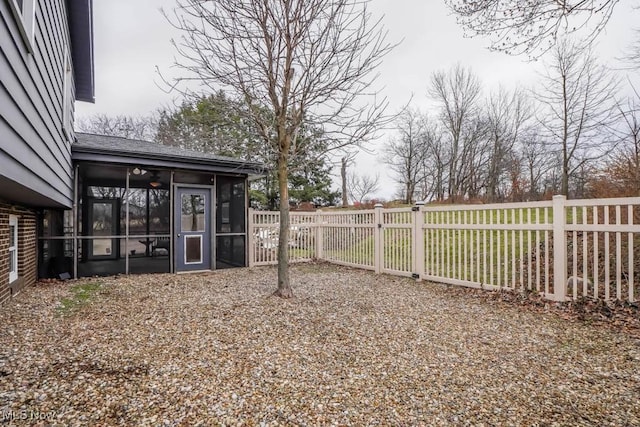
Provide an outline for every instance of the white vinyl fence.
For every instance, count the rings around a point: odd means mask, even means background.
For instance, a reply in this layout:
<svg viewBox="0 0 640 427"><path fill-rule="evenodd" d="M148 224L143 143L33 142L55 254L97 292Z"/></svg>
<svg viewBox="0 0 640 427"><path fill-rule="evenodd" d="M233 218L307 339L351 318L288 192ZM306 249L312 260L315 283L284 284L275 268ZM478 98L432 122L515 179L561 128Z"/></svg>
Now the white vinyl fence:
<svg viewBox="0 0 640 427"><path fill-rule="evenodd" d="M640 289L640 274L635 274L636 265L640 266L640 198L569 200L557 195L552 201L485 205L432 205L409 208L301 213L291 211L290 262L320 260L395 275L412 277L443 283L487 289L529 290L542 294L548 299L562 301L570 298L587 297L597 299L635 301ZM277 264L279 212L251 211L249 217L249 266Z"/></svg>

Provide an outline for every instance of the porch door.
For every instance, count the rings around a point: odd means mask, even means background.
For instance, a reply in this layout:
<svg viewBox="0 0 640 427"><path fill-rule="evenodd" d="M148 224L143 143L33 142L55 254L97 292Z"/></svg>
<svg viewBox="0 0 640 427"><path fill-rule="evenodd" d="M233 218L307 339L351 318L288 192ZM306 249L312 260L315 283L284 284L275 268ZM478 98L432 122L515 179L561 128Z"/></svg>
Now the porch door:
<svg viewBox="0 0 640 427"><path fill-rule="evenodd" d="M89 207L89 223L90 227L88 231L90 236L95 237L88 242L88 258L93 260L102 259L117 259L119 255L119 240L111 237L119 234L119 204L117 199L91 199L88 201ZM94 238L97 236L103 236L106 238Z"/></svg>
<svg viewBox="0 0 640 427"><path fill-rule="evenodd" d="M205 188L198 188L176 187L174 232L176 237L175 250L176 257L175 262L177 272L184 271L211 270L211 189Z"/></svg>

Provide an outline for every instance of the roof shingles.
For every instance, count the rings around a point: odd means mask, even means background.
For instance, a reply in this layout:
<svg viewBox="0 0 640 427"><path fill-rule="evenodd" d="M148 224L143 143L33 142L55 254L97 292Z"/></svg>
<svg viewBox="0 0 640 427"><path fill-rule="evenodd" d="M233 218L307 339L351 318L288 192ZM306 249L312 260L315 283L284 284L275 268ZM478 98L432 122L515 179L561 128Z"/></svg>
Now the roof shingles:
<svg viewBox="0 0 640 427"><path fill-rule="evenodd" d="M157 143L120 137L83 133L76 133L76 140L72 146L72 153L86 153L145 158L146 159L173 160L179 162L226 166L242 168L254 173L260 174L264 173L264 166L258 163L245 161L228 157L214 155L210 153L199 152L194 150L183 149L179 147L168 146Z"/></svg>

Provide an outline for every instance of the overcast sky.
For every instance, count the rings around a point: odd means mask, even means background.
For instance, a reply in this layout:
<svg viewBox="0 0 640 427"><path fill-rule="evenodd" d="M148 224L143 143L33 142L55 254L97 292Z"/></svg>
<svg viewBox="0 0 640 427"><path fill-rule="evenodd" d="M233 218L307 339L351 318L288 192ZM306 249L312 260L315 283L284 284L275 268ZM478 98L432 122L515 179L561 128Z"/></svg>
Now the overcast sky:
<svg viewBox="0 0 640 427"><path fill-rule="evenodd" d="M403 41L385 60L380 70L383 94L389 98L392 110L398 109L413 97L411 105L426 110L431 103L426 94L430 75L435 71L452 67L458 62L471 68L479 76L487 92L501 85L511 88L518 84L527 87L534 87L541 64L528 62L522 57L513 57L487 50L488 40L464 38L462 30L449 13L443 0L372 0L375 15L384 15L383 21L389 32L389 41ZM157 69L170 78L177 70L171 68L176 55L169 40L180 37L162 15L160 9L171 11L176 1L168 0L94 0L94 17L96 96L95 104L77 102L77 118L86 118L94 114L124 115L145 115L163 106L170 106L178 95L165 93L159 86L163 86ZM619 5L604 34L599 38L598 51L602 59L611 65L633 38L634 21L640 21L640 11L634 11L627 2ZM360 154L355 167L362 174L380 172L381 188L377 195L389 200L397 190L385 166L380 161L380 154L389 135L384 135L369 148L379 154Z"/></svg>

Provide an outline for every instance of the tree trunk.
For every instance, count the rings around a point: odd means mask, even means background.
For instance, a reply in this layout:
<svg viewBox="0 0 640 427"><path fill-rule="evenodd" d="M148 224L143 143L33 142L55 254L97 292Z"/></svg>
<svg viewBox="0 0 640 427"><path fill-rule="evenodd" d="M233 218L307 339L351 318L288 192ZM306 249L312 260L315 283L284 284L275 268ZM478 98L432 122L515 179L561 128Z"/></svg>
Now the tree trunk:
<svg viewBox="0 0 640 427"><path fill-rule="evenodd" d="M534 182L535 179L534 174L533 168L530 168L529 172L530 176L530 182L529 199L530 201L537 200L537 186Z"/></svg>
<svg viewBox="0 0 640 427"><path fill-rule="evenodd" d="M191 230L196 231L194 230L198 230L198 210L197 212L198 207L196 201L196 196L191 195L191 198L190 202L191 206L192 222L192 226ZM147 224L149 224L148 220L147 219ZM148 200L147 202L147 207L148 205Z"/></svg>
<svg viewBox="0 0 640 427"><path fill-rule="evenodd" d="M562 138L563 136L562 145L563 156L561 186L561 194L568 198L569 184L569 157L568 152L569 124L569 113L567 87L567 78L564 74L562 77L563 115L563 131Z"/></svg>
<svg viewBox="0 0 640 427"><path fill-rule="evenodd" d="M341 161L341 168L342 190L342 206L345 207L349 205L347 191L347 158L343 157Z"/></svg>
<svg viewBox="0 0 640 427"><path fill-rule="evenodd" d="M569 187L569 168L567 163L566 162L563 166L562 170L561 189L561 194L568 197Z"/></svg>
<svg viewBox="0 0 640 427"><path fill-rule="evenodd" d="M498 173L499 157L499 144L498 137L494 136L493 144L489 166L487 182L487 193L489 202L493 203L497 202Z"/></svg>
<svg viewBox="0 0 640 427"><path fill-rule="evenodd" d="M290 282L288 257L289 251L289 230L290 226L289 207L288 180L288 167L287 150L282 150L278 158L278 179L280 194L280 224L278 248L278 287L274 295L283 298L292 298L293 294Z"/></svg>
<svg viewBox="0 0 640 427"><path fill-rule="evenodd" d="M414 183L410 180L408 180L406 184L405 203L406 204L410 204L412 203L413 195L415 192L415 187Z"/></svg>

